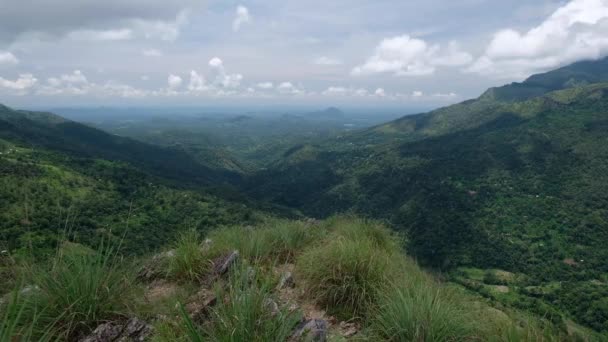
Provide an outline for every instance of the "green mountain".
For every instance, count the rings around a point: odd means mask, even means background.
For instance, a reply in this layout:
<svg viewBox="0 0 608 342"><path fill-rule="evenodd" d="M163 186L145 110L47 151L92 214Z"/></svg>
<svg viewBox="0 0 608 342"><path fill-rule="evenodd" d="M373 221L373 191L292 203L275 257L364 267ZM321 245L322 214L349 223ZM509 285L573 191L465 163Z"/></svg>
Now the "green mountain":
<svg viewBox="0 0 608 342"><path fill-rule="evenodd" d="M282 160L250 181L247 191L253 196L299 209L307 215L321 217L348 211L389 220L395 228L408 235L409 250L420 262L449 272L451 277L502 302L539 308L544 312L560 311L600 331L608 329L608 263L608 251L603 247L608 240L608 149L604 143L608 138L608 84L607 59L598 61L578 63L549 73L533 76L524 82L490 90L479 98L423 114L410 116L364 131L328 140L315 145L302 145L287 152ZM485 270L498 269L521 275L512 283L508 293L490 294L489 289L480 289L470 268Z"/></svg>
<svg viewBox="0 0 608 342"><path fill-rule="evenodd" d="M32 250L41 255L53 251L56 242L68 235L80 242L92 244L104 239L123 240L123 246L131 253L140 253L164 244L178 232L188 228L203 230L220 225L253 220L255 211L238 202L225 198L232 192L204 190L237 179L234 173L215 169L194 161L187 153L178 150L159 147L112 135L49 113L18 111L0 105L0 208L0 246L14 250Z"/></svg>
<svg viewBox="0 0 608 342"><path fill-rule="evenodd" d="M200 185L208 185L238 180L239 176L237 173L216 168L218 157L208 153L206 158L200 157L195 159L187 153L179 149L165 148L110 134L83 124L72 121L50 113L13 110L5 106L0 105L0 138L16 141L33 148L42 148L57 151L79 157L98 158L117 161L128 162L153 174L168 179Z"/></svg>

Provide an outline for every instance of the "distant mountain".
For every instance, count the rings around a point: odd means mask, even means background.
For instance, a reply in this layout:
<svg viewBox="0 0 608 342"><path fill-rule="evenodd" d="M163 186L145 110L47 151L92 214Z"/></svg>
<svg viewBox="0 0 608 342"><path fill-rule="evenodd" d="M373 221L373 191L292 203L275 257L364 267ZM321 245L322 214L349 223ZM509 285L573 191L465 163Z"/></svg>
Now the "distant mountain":
<svg viewBox="0 0 608 342"><path fill-rule="evenodd" d="M590 282L600 279L600 284L608 280L608 204L608 97L607 59L578 63L545 74L532 76L522 84L495 88L478 98L423 114L405 117L389 123L313 144L305 144L289 150L281 160L249 181L247 190L251 196L296 208L311 216L324 217L339 212L354 212L388 220L408 237L409 250L423 263L452 272L464 266L485 269L499 268L523 274L519 286L544 288L558 281L564 285L536 296L599 331L608 330L608 307L602 306L600 298L608 296L608 289L603 287L596 289ZM530 300L531 294L523 290L515 294L521 301ZM571 298L560 302L553 302L551 298ZM593 313L583 314L590 307Z"/></svg>
<svg viewBox="0 0 608 342"><path fill-rule="evenodd" d="M163 178L209 186L236 180L239 178L238 174L208 166L201 162L202 158L195 159L182 150L161 147L114 135L105 132L61 117L50 113L14 110L4 106L0 106L0 138L15 141L22 145L58 151L80 157L95 158L126 162L143 169L150 173ZM214 164L211 159L209 165Z"/></svg>
<svg viewBox="0 0 608 342"><path fill-rule="evenodd" d="M306 117L308 117L320 119L342 119L345 117L345 113L339 109L335 107L330 107L323 110L312 112L303 115Z"/></svg>

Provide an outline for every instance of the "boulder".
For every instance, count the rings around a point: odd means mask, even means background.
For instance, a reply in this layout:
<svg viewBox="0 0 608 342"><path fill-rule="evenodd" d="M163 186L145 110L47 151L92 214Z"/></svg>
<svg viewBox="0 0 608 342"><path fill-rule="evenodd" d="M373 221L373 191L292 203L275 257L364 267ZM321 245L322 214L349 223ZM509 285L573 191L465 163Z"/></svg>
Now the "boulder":
<svg viewBox="0 0 608 342"><path fill-rule="evenodd" d="M312 319L303 322L298 325L291 337L291 341L321 342L325 342L327 339L328 328L328 324L325 320L319 319Z"/></svg>
<svg viewBox="0 0 608 342"><path fill-rule="evenodd" d="M167 260L175 256L175 250L170 250L165 252L154 255L150 260L143 265L137 274L137 279L144 281L151 281L157 279L162 278L166 275L167 267Z"/></svg>

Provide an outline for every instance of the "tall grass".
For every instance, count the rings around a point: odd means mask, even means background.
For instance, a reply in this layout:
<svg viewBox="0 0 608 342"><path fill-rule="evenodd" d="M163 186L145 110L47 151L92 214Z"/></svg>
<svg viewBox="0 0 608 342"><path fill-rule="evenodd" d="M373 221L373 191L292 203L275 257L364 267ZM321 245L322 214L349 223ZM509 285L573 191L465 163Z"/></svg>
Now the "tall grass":
<svg viewBox="0 0 608 342"><path fill-rule="evenodd" d="M469 309L467 304L460 301L458 296L453 292L430 282L419 281L404 285L397 285L380 294L377 308L372 316L371 329L378 338L389 341L423 341L427 342L460 341L474 340L479 332L479 327L476 322L474 312Z"/></svg>
<svg viewBox="0 0 608 342"><path fill-rule="evenodd" d="M303 222L274 219L269 219L259 226L246 228L238 226L221 228L210 233L209 237L212 241L210 255L215 256L229 252L237 249L242 257L253 262L273 261L286 262L292 261L297 253L321 235L323 231L307 227Z"/></svg>
<svg viewBox="0 0 608 342"><path fill-rule="evenodd" d="M328 227L332 231L323 242L303 253L298 259L296 265L296 271L299 278L303 279L308 292L315 298L318 303L344 319L356 318L365 316L370 307L375 303L379 292L390 280L402 276L400 266L403 259L399 251L397 239L387 230L380 226L366 224L363 220L353 222L342 219L337 219Z"/></svg>
<svg viewBox="0 0 608 342"><path fill-rule="evenodd" d="M202 240L198 232L190 230L179 235L178 239L174 245L173 255L168 260L168 274L175 279L193 281L199 280L205 271L209 269L209 262L202 248Z"/></svg>
<svg viewBox="0 0 608 342"><path fill-rule="evenodd" d="M52 327L52 323L43 328L37 323L41 313L36 311L27 322L25 320L26 316L25 312L26 308L23 304L23 296L20 290L17 289L8 294L8 302L0 309L2 313L2 320L0 323L0 342L11 341L28 341L33 340L34 332L38 332L36 340L41 341L50 341L53 332Z"/></svg>
<svg viewBox="0 0 608 342"><path fill-rule="evenodd" d="M122 260L116 253L114 247L102 245L97 252L88 253L74 252L70 250L58 252L50 266L32 266L29 273L32 280L31 289L21 302L22 308L23 321L33 325L33 336L40 336L45 330L47 326L52 325L57 338L68 339L77 337L89 332L103 321L114 318L129 311L134 287L131 275L122 265Z"/></svg>
<svg viewBox="0 0 608 342"><path fill-rule="evenodd" d="M276 281L269 276L265 275L262 269L258 268L253 272L242 263L231 272L226 288L217 288L217 297L221 298L211 312L209 322L205 327L200 328L191 320L183 310L184 324L191 341L207 341L230 342L250 341L254 342L279 341L286 341L301 318L299 313L291 312L275 303L272 292L276 285ZM278 306L273 308L274 304Z"/></svg>

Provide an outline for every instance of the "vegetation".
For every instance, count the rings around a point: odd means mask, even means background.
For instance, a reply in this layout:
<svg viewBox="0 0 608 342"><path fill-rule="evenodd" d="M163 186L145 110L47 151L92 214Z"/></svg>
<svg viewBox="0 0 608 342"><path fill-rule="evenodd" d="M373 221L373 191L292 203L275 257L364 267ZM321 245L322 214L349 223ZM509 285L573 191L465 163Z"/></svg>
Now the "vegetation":
<svg viewBox="0 0 608 342"><path fill-rule="evenodd" d="M283 339L292 333L300 317L339 321L357 326L356 338L432 341L485 340L600 340L608 334L608 249L608 185L606 134L608 106L607 59L576 64L517 83L489 90L477 99L359 131L346 130L338 110L328 109L328 129L307 134L317 124L305 125L308 119L281 118L275 127L254 137L229 144L204 136L199 126L186 134L164 130L157 146L111 134L49 114L0 108L0 295L1 339L77 339L86 335L101 322L120 322L135 315L155 324L154 340L267 340L271 335ZM201 287L220 298L202 323L190 302ZM226 132L247 132L261 125L246 116L217 120L209 127L226 127ZM154 279L136 278L132 268L142 260L155 263ZM286 269L294 274L297 288L286 291L276 286ZM229 274L217 273L217 266L234 251L240 252ZM131 126L131 135L148 142L155 140L149 125L140 131ZM167 248L163 253L152 257L149 251ZM342 334L333 322L329 334ZM298 125L297 132L276 133ZM293 220L305 216L327 219Z"/></svg>

